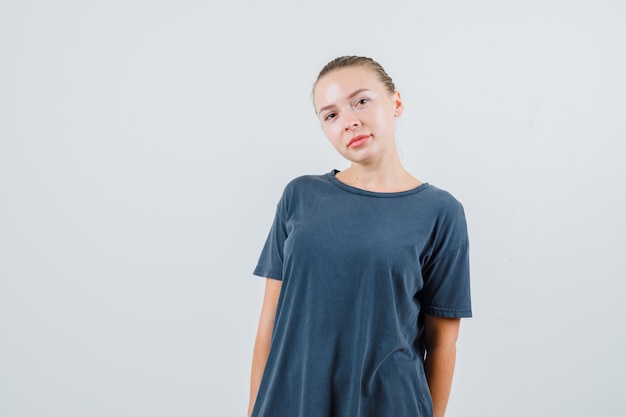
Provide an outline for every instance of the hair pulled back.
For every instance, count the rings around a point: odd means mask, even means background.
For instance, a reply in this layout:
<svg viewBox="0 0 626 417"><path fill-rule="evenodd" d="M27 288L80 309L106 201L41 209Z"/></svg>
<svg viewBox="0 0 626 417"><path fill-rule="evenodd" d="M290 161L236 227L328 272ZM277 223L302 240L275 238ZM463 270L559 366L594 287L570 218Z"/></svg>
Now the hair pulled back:
<svg viewBox="0 0 626 417"><path fill-rule="evenodd" d="M395 86L390 76L388 75L380 64L371 58L360 56L342 56L334 59L325 65L319 73L313 87L313 92L317 84L323 76L333 71L344 68L355 67L365 67L370 69L375 72L379 79L383 84L388 92L392 95L396 91Z"/></svg>

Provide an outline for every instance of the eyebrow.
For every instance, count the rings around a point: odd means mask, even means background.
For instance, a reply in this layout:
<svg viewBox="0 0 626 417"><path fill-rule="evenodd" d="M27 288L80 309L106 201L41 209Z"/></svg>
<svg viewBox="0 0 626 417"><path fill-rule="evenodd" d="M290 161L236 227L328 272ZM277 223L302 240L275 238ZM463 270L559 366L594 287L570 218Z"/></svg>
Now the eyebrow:
<svg viewBox="0 0 626 417"><path fill-rule="evenodd" d="M361 93L365 91L370 91L369 89L365 88L360 88L362 89L358 89L347 96L347 99L350 100ZM319 109L317 113L318 115L322 113L322 112L331 108L335 106L336 105L332 104L323 107Z"/></svg>

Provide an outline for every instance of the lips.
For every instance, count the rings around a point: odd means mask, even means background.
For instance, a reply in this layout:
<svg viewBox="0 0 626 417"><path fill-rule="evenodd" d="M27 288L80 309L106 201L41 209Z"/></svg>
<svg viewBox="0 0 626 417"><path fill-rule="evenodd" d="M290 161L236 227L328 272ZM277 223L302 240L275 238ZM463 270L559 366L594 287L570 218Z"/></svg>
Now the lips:
<svg viewBox="0 0 626 417"><path fill-rule="evenodd" d="M349 148L355 148L360 146L366 142L371 136L372 135L357 135L351 139L348 145Z"/></svg>

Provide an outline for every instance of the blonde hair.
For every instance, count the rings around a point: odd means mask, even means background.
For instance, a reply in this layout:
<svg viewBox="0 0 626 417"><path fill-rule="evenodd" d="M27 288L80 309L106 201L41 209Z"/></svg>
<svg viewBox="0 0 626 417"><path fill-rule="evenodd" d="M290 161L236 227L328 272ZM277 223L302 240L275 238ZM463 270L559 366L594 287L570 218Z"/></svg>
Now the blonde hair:
<svg viewBox="0 0 626 417"><path fill-rule="evenodd" d="M380 64L371 58L360 56L342 56L334 59L325 65L319 73L313 86L312 95L314 95L315 88L320 79L325 75L333 71L344 68L355 67L359 67L359 66L368 68L374 71L389 93L393 95L396 91L395 86L390 76L388 75Z"/></svg>

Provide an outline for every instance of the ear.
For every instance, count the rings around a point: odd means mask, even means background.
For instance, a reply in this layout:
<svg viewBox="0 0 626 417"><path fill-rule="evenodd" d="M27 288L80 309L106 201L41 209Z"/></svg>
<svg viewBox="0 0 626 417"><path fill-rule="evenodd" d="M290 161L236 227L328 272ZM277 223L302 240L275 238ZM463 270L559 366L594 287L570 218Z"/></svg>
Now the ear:
<svg viewBox="0 0 626 417"><path fill-rule="evenodd" d="M399 118L402 114L404 110L404 106L401 97L400 92L396 91L393 96L394 106L395 104L394 116Z"/></svg>

